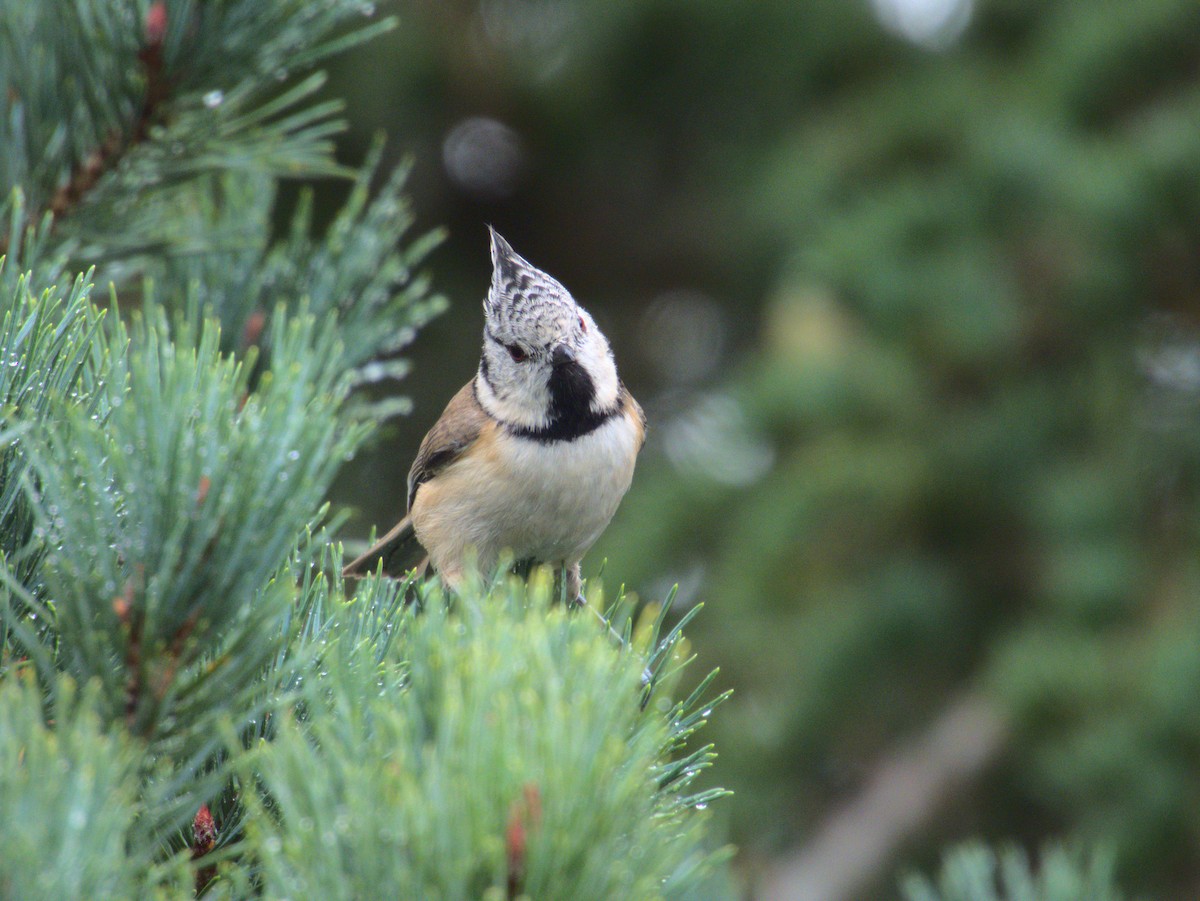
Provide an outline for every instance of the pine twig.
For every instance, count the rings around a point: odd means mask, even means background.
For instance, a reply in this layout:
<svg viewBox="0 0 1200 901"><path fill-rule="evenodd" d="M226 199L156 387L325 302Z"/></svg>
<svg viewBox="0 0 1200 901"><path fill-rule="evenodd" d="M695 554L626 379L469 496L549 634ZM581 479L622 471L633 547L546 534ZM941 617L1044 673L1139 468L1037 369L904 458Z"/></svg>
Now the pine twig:
<svg viewBox="0 0 1200 901"><path fill-rule="evenodd" d="M122 594L114 598L112 603L114 612L128 637L128 644L125 663L127 678L125 697L125 717L127 725L132 727L141 693L141 641L144 622L140 612L134 609L135 593L134 579L130 578L126 583Z"/></svg>

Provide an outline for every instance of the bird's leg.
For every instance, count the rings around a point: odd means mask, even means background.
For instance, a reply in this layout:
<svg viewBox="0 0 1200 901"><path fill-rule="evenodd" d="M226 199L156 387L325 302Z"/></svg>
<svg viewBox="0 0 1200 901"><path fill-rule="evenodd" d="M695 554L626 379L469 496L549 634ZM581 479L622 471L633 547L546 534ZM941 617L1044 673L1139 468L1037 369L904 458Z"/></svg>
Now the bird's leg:
<svg viewBox="0 0 1200 901"><path fill-rule="evenodd" d="M463 573L460 567L447 567L438 571L443 587L452 593L457 595L461 588L463 580Z"/></svg>
<svg viewBox="0 0 1200 901"><path fill-rule="evenodd" d="M615 629L607 618L597 609L588 605L582 592L581 579L581 561L573 564L564 566L564 576L566 583L566 598L575 598L571 604L571 608L588 607L605 627L616 642L619 647L626 648L627 644L624 637ZM642 680L643 689L649 689L654 677L647 666L643 669ZM649 695L647 694L641 703L643 708Z"/></svg>
<svg viewBox="0 0 1200 901"><path fill-rule="evenodd" d="M564 564L565 595L570 605L576 607L586 606L586 600L582 593L581 562L577 561L572 564Z"/></svg>

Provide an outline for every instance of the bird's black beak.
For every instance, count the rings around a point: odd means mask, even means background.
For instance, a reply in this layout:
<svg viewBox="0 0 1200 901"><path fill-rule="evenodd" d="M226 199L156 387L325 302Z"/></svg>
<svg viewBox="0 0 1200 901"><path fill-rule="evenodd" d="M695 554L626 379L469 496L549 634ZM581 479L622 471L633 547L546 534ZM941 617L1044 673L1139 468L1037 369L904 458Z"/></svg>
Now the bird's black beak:
<svg viewBox="0 0 1200 901"><path fill-rule="evenodd" d="M568 345L560 344L553 349L551 356L551 361L554 366L563 366L575 362L576 358L575 354Z"/></svg>

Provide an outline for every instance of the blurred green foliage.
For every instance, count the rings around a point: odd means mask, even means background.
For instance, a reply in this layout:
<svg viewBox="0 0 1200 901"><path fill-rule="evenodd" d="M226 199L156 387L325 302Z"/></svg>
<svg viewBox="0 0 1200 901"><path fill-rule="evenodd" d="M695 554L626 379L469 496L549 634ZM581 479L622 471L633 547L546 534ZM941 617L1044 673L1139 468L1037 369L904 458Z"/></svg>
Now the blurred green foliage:
<svg viewBox="0 0 1200 901"><path fill-rule="evenodd" d="M716 777L736 790L729 830L749 858L802 842L895 744L922 730L960 690L985 693L1012 724L1000 762L912 842L914 852L971 832L1031 842L1067 833L1110 841L1128 885L1183 899L1199 881L1200 607L1196 503L1200 430L1200 7L1190 0L1093 3L987 0L965 5L965 30L920 44L890 32L877 12L898 4L858 2L459 2L403 4L405 26L333 76L348 88L368 70L389 73L350 101L361 132L386 124L414 152L417 207L452 230L439 264L459 315L437 325L425 350L445 377L416 375L417 416L341 489L375 523L393 518L402 502L377 491L381 478L399 480L420 434L472 368L477 332L474 307L487 282L482 223L492 221L532 260L558 274L607 329L626 380L650 411L652 438L622 512L589 560L644 590L682 581L681 602L708 602L692 634L704 664L718 664L737 697L714 727L721 756ZM452 150L472 116L502 124L504 141L480 131L479 146L512 150L513 172L480 186L457 175ZM704 305L655 329L664 296L682 290L718 308L719 340L700 347L706 366L671 369Z"/></svg>
<svg viewBox="0 0 1200 901"><path fill-rule="evenodd" d="M1112 861L1101 855L1088 856L1061 848L1050 848L1035 865L1019 850L1010 847L998 854L984 846L969 844L953 849L947 853L936 883L920 877L910 877L904 882L905 901L1076 901L1083 898L1092 901L1119 901L1124 896L1114 886Z"/></svg>

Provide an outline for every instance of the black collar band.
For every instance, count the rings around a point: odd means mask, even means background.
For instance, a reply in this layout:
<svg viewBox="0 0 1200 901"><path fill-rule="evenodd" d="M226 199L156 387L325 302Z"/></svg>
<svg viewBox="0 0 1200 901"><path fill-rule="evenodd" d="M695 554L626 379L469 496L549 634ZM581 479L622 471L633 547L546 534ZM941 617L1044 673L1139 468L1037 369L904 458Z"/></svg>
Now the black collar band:
<svg viewBox="0 0 1200 901"><path fill-rule="evenodd" d="M518 426L506 423L500 423L511 435L545 444L563 441L570 441L591 433L621 413L621 407L619 403L608 409L596 412L590 409L574 412L561 413L555 417L545 426L535 427Z"/></svg>

